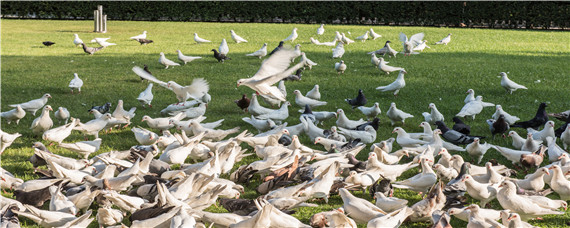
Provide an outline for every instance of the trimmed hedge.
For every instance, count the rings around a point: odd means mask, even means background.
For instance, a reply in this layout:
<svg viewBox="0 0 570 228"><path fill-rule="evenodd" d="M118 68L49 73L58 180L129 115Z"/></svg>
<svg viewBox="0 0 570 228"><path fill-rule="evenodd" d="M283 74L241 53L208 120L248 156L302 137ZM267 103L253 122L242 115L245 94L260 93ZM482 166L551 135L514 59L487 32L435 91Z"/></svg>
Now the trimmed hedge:
<svg viewBox="0 0 570 228"><path fill-rule="evenodd" d="M106 2L97 1L81 2L21 2L3 1L1 5L2 18L68 19L93 19L93 11L99 5L104 5L104 14L108 15L109 20L147 20L151 21L162 20L174 21L257 22L314 23L329 23L399 25L430 26L452 26L473 27L547 29L555 28L564 29L570 27L570 2L405 2L315 2L311 1L295 2L185 2L164 2L128 1Z"/></svg>

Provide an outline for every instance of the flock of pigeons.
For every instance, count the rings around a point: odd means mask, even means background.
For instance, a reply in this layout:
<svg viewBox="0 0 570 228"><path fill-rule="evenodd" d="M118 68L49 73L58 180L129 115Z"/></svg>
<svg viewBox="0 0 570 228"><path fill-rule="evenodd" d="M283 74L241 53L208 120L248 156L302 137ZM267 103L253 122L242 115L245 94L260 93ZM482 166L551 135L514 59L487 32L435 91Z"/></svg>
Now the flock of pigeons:
<svg viewBox="0 0 570 228"><path fill-rule="evenodd" d="M34 154L29 160L42 178L24 181L1 168L0 185L3 190L11 188L15 199L0 197L2 227L19 227L18 216L26 217L44 227L87 227L95 218L101 227L127 227L121 222L128 214L132 227L203 227L208 224L220 227L353 227L363 223L370 227L397 227L408 221L431 221L434 227L450 227L450 215L467 222L469 227L533 227L525 221L549 214L564 214L570 194L570 181L564 176L570 173L570 157L565 150L570 144L570 111L547 115L546 104L541 103L534 119L524 121L504 111L501 106L486 102L471 89L467 91L465 105L453 119L455 123L451 129L444 124L444 117L433 103L429 105L430 112L424 112L423 132L408 133L401 127L394 127L395 138L376 140L380 110L378 102L367 108L367 100L362 90L353 98L346 99L347 104L360 111L368 120L349 120L341 108L333 112L311 110L328 103L322 100L318 85L303 95L298 89L294 91L294 104L301 107L298 125L289 125L284 122L289 116L289 108L293 101L287 101L286 80L299 80L303 69L316 66L296 44L294 51L285 47L284 43L298 38L296 27L269 55L254 76L236 81L238 86L247 86L256 92L249 99L245 94L234 103L252 116L241 119L257 129L257 133L232 129L217 129L224 120L204 123L207 106L211 99L207 80L196 78L191 85L183 86L173 81L164 82L154 76L145 68L134 67L133 71L142 79L152 82L137 98L143 107L151 107L153 83L173 91L179 102L169 105L160 112L164 117L141 117L152 131L138 126L131 129L139 144L125 151L108 151L89 158L103 144L97 133L120 125L128 126L135 115L136 108L125 110L121 99L112 113L110 103L90 109L95 119L83 123L72 117L66 108L60 106L53 116L64 125L54 128L50 115L49 94L21 104L9 105L15 109L0 114L9 124L42 110L31 126L33 133L41 136L45 143L57 143L59 147L78 153L79 160L54 154L41 142L34 143ZM429 47L421 32L410 37L400 33L404 51L397 52L386 42L383 48L370 52L372 64L384 73L399 72L396 82L376 89L397 94L405 85L403 68L390 66L380 55L394 57L399 53L410 55ZM496 112L487 121L493 138L496 134L512 137L514 149L483 143L484 136L471 136L470 127L458 117L474 117L488 106L496 107ZM308 226L291 215L298 207L315 207L314 200L327 200L333 194L339 194L344 202L341 208L314 214ZM493 148L517 166L536 168L535 172L520 179L512 178L516 172L494 161L478 166L486 152ZM337 46L332 51L333 58L342 58L344 46L355 42L337 31L334 41L323 43L311 37L311 42L316 45ZM423 199L411 206L406 200L393 197L393 188L408 189L424 195ZM258 177L262 180L255 190L261 195L256 199L240 199L245 184ZM413 116L399 109L392 103L386 114L393 125ZM92 54L110 45L107 38L93 39L102 47L88 48L75 33L74 45L82 45L85 53ZM221 62L228 60L229 48L224 38L218 50L212 49L215 58ZM527 88L508 79L506 72L501 74L501 85L509 92ZM0 154L22 135L2 132ZM71 143L62 142L75 130L95 139ZM316 144L322 145L322 151L302 145L298 137L304 133ZM421 172L411 178L397 181L403 172L418 166ZM212 213L203 210L218 202L230 213ZM68 87L81 93L82 81L76 73ZM369 191L376 203L354 196L350 191ZM355 39L364 41L381 37L371 29ZM260 160L234 168L235 164L248 156L258 156ZM247 55L262 58L268 55L266 42L261 49ZM160 54L159 62L166 67L181 65ZM365 148L370 149L367 161L359 161L354 157ZM323 130L318 126L335 116L337 125ZM178 50L178 58L184 64L201 57L185 56ZM146 32L131 38L143 44L154 42L146 39ZM488 209L488 202L498 199L503 210ZM468 152L473 163L465 162L463 157L449 152ZM526 139L520 136L511 127L525 128L528 132ZM566 123L557 129L549 116L553 116ZM231 30L231 36L236 43L248 42ZM347 68L341 60L334 68L341 74ZM261 106L258 98L273 106L282 106L278 110ZM553 200L545 196L555 191L562 200ZM452 39L450 34L435 44L448 44ZM480 204L467 205L466 193ZM198 43L211 42L195 35L194 40ZM317 35L324 35L324 24L317 29ZM541 167L546 153L550 164ZM92 216L93 201L97 206L96 216ZM394 141L403 149L392 150ZM242 148L243 143L254 149L252 154L250 149ZM49 210L41 209L49 200ZM556 144L559 137L565 149ZM404 156L409 158L407 163L400 162ZM299 56L301 61L291 66Z"/></svg>

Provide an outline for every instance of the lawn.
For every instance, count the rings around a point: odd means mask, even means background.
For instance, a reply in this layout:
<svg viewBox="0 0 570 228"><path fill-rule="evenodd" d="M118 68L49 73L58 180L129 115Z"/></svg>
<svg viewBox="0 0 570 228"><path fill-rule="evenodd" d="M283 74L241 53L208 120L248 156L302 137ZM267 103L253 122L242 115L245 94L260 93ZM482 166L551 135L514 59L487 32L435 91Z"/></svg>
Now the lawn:
<svg viewBox="0 0 570 228"><path fill-rule="evenodd" d="M324 36L315 35L318 25L284 24L262 24L108 21L108 34L92 33L93 21L1 20L1 111L10 110L9 104L21 103L50 93L53 98L48 103L55 110L60 106L68 108L72 116L85 122L93 118L87 111L92 106L111 102L114 108L119 99L123 99L125 108L138 107L132 126L148 127L140 121L143 115L158 117L161 109L177 101L172 92L158 86L153 87L154 98L152 108L143 109L136 98L147 86L148 82L142 82L130 68L147 64L154 76L165 81L173 80L183 85L191 84L193 78L204 77L210 84L211 102L206 113L207 122L224 119L222 130L237 126L255 132L254 128L243 122L240 118L248 116L232 102L244 93L250 95L254 91L244 86L236 88L236 80L256 74L262 60L244 55L257 50L266 42L270 51L297 26L299 38L289 45L300 44L307 57L319 64L311 70L305 70L301 81L287 82L288 99L294 103L293 91L298 90L305 93L319 83L323 100L329 103L316 111L335 111L341 107L350 119L364 118L360 111L351 109L344 99L355 97L359 88L363 90L368 99L368 106L378 101L382 110L377 142L394 136L391 125L385 114L391 102L395 102L398 108L414 115L403 127L407 132L420 132L419 123L424 121L421 112L429 112L428 103L435 103L450 127L452 118L462 108L466 90L472 89L486 101L503 106L504 110L525 120L533 117L540 102L548 102L547 112L558 112L570 109L569 72L570 40L567 32L419 27L405 27L326 25ZM365 53L381 48L387 40L391 40L393 48L399 51L403 49L398 39L400 31L409 35L424 32L431 48L418 55L408 57L398 54L397 58L387 58L391 65L406 68L406 85L395 98L391 92L378 92L374 88L392 83L398 74L384 74L370 63L370 56ZM23 135L2 156L2 167L25 180L37 178L32 166L27 160L33 153L31 144L42 139L33 135L29 127L34 118L29 113L18 125L7 125L5 120L1 120L2 130L10 133L19 132ZM308 38L312 36L324 43L334 39L334 31L345 32L352 40L371 28L383 37L378 39L346 45L343 59L348 67L344 74L338 76L333 65L340 59L332 59L331 47L312 45ZM129 127L100 134L103 143L99 153L115 150L126 150L137 143ZM510 147L511 139L498 137L492 141L486 121L494 112L495 108L486 108L473 120L466 120L475 135L487 136L486 142ZM108 42L117 43L89 57L81 48L72 46L75 32L86 42L96 37L112 37ZM332 196L328 204L320 203L318 208L300 208L294 216L307 224L312 214L342 206L340 196ZM177 60L176 49L187 55L204 57L183 66L166 69L158 63L159 52L164 52L169 59ZM509 94L500 86L499 72L509 72L509 78L529 88ZM214 59L210 50L218 47L223 37L228 41L231 59L222 64ZM542 227L560 227L570 220L567 212L564 216L545 216L543 221L530 222ZM71 94L67 86L75 72L85 81L81 95ZM421 199L415 192L397 189L395 196L409 200L411 205ZM154 44L142 45L128 38L140 34L144 29L148 32L148 39L154 40ZM241 197L253 199L258 196L254 189L261 182L257 180L245 185L246 193ZM493 158L510 167L510 162L491 149L483 159L483 163ZM293 104L290 109L289 125L299 124L297 106ZM237 44L229 38L231 29L250 42ZM50 150L56 153L77 158L73 153L51 145ZM449 33L453 34L450 45L433 45ZM207 44L195 44L192 33L214 42ZM75 131L65 142L82 141L84 136ZM426 223L405 223L404 227L426 227ZM313 145L307 136L301 136L302 142L311 147L322 149ZM22 219L22 226L35 227L34 222ZM452 218L452 225L460 227L467 224ZM41 42L50 40L57 44L45 48ZM417 169L405 173L401 178L413 177ZM365 160L368 152L366 148L357 158ZM224 208L212 206L209 211L224 212ZM372 200L368 194L355 193L357 196ZM335 120L329 120L323 128L332 126ZM501 209L496 199L492 204L493 208ZM525 135L525 129L516 128L518 134ZM235 166L251 162L256 158L250 158ZM556 128L562 123L556 120Z"/></svg>

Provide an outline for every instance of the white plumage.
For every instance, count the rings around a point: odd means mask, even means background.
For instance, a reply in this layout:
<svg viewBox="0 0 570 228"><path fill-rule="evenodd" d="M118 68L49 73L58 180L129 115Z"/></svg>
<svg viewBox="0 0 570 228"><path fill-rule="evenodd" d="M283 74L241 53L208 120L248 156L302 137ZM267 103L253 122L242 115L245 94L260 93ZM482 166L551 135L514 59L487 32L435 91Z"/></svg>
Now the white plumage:
<svg viewBox="0 0 570 228"><path fill-rule="evenodd" d="M201 59L203 57L195 56L187 56L183 55L181 51L179 50L177 50L178 55L178 59L184 63L185 66L186 64L187 63L193 61L197 59Z"/></svg>
<svg viewBox="0 0 570 228"><path fill-rule="evenodd" d="M258 50L252 53L248 54L245 55L247 56L252 56L259 57L261 59L263 57L267 55L267 43L264 43L262 47Z"/></svg>
<svg viewBox="0 0 570 228"><path fill-rule="evenodd" d="M208 43L212 41L210 41L199 37L197 33L194 33L194 41L199 44L202 43Z"/></svg>
<svg viewBox="0 0 570 228"><path fill-rule="evenodd" d="M74 73L74 78L70 81L69 86L70 90L71 88L71 93L73 93L73 89L77 89L79 94L80 92L81 94L81 87L83 86L83 82L82 79L79 78L77 73Z"/></svg>
<svg viewBox="0 0 570 228"><path fill-rule="evenodd" d="M237 43L245 42L249 42L240 36L236 34L234 30L230 30L231 36L233 40Z"/></svg>
<svg viewBox="0 0 570 228"><path fill-rule="evenodd" d="M527 87L521 85L516 83L508 78L507 74L505 72L501 72L500 74L501 80L501 86L506 89L506 91L512 94L512 92L517 90L518 89L527 89Z"/></svg>
<svg viewBox="0 0 570 228"><path fill-rule="evenodd" d="M404 76L407 72L403 69L401 69L398 76L396 80L390 84L386 86L380 86L375 89L379 90L383 92L388 91L394 91L394 94L392 95L396 96L399 92L399 90L403 88L406 84L404 78Z"/></svg>

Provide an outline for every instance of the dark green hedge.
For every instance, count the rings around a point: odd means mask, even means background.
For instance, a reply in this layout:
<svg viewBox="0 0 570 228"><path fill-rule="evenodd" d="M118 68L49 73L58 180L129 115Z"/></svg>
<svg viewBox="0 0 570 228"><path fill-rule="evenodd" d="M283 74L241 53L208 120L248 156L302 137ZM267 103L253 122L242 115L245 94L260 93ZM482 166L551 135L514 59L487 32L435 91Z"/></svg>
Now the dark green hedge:
<svg viewBox="0 0 570 228"><path fill-rule="evenodd" d="M104 13L108 15L109 20L141 20L202 21L269 22L322 23L375 24L435 26L459 26L482 27L519 28L568 28L570 23L570 2L386 2L315 2L309 1L295 2L173 2L118 1L114 2L100 1L44 2L22 2L2 1L1 10L2 18L71 19L93 19L93 11L99 5L104 5Z"/></svg>

